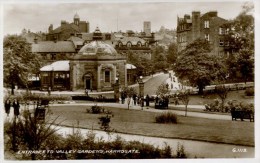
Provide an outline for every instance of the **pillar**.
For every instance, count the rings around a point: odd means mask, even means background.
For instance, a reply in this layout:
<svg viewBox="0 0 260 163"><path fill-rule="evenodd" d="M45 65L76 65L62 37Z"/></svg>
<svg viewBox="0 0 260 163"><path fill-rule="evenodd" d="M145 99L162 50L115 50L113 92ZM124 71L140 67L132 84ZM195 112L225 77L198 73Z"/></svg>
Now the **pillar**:
<svg viewBox="0 0 260 163"><path fill-rule="evenodd" d="M97 91L101 91L100 77L101 69L102 65L100 65L102 64L98 65L97 74Z"/></svg>
<svg viewBox="0 0 260 163"><path fill-rule="evenodd" d="M115 80L114 89L114 98L117 103L119 102L119 84L118 80Z"/></svg>

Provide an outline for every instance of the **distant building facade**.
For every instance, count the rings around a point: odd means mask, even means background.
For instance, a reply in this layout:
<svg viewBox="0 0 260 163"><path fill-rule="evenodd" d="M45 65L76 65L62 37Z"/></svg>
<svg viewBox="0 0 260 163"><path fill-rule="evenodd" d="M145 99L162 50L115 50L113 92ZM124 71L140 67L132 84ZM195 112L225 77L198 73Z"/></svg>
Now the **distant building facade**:
<svg viewBox="0 0 260 163"><path fill-rule="evenodd" d="M152 35L151 34L151 22L149 21L144 21L143 26L143 32L148 36Z"/></svg>
<svg viewBox="0 0 260 163"><path fill-rule="evenodd" d="M49 41L55 41L53 40L62 41L66 40L71 36L81 36L81 33L89 33L89 22L87 21L81 21L79 16L80 15L76 14L74 15L74 19L72 23L69 23L63 20L62 19L61 24L59 28L54 29L52 24L49 26L47 35L46 36L46 40Z"/></svg>
<svg viewBox="0 0 260 163"><path fill-rule="evenodd" d="M212 52L210 53L217 55L225 55L225 50L223 42L223 38L227 29L225 29L221 26L227 22L228 21L224 19L219 17L218 18L217 11L214 11L208 12L202 15L199 11L193 11L191 16L187 14L186 13L182 19L178 17L177 24L177 39L178 51L180 51L186 48L186 46L195 40L199 38L208 40L212 48Z"/></svg>

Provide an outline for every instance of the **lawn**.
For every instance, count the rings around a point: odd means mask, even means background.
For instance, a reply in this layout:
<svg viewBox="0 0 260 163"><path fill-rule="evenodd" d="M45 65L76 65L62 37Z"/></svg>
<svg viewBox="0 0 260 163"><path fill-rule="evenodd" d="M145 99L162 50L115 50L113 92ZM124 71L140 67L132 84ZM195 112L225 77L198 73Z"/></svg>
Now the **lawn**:
<svg viewBox="0 0 260 163"><path fill-rule="evenodd" d="M105 107L112 111L114 116L111 120L111 127L117 131L115 132L149 136L186 139L204 141L223 143L242 145L254 146L254 123L246 121L237 121L217 120L201 118L188 117L178 116L178 124L161 124L155 123L155 116L160 113L149 112L140 110L130 110L117 108ZM78 126L82 128L94 129L99 130L100 128L98 117L102 114L96 114L86 113L86 108L90 108L90 106L56 106L51 108L52 114L52 118L59 116L57 123L58 122L63 122L60 124L67 126Z"/></svg>

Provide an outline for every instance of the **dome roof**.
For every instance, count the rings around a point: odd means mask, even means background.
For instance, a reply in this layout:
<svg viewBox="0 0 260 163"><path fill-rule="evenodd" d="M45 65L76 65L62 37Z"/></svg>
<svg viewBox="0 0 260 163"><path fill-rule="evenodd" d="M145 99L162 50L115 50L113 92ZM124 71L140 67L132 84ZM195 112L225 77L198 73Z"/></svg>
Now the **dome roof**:
<svg viewBox="0 0 260 163"><path fill-rule="evenodd" d="M86 55L111 55L116 56L117 54L116 50L110 45L101 41L93 41L85 45L80 49L79 54Z"/></svg>

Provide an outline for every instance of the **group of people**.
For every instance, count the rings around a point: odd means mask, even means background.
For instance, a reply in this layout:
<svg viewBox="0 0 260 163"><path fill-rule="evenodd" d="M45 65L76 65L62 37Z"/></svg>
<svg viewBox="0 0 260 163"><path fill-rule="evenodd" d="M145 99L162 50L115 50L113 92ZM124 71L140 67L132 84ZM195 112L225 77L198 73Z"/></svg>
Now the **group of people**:
<svg viewBox="0 0 260 163"><path fill-rule="evenodd" d="M133 94L133 96L132 97L128 97L123 91L121 94L121 103L124 104L127 99L128 104L129 102L131 106L132 105L141 105L139 106L144 107L144 105L149 106L150 100L150 98L148 94L144 97L140 96L140 95L138 96L137 94Z"/></svg>
<svg viewBox="0 0 260 163"><path fill-rule="evenodd" d="M18 117L20 113L19 108L20 110L20 105L18 100L16 99L15 98L13 102L9 99L8 98L5 102L4 107L5 107L5 111L8 117L9 117L10 111L12 106L14 111L14 116L17 117Z"/></svg>
<svg viewBox="0 0 260 163"><path fill-rule="evenodd" d="M156 96L155 101L155 105L161 106L162 107L166 107L168 110L169 101L169 97L167 96Z"/></svg>

